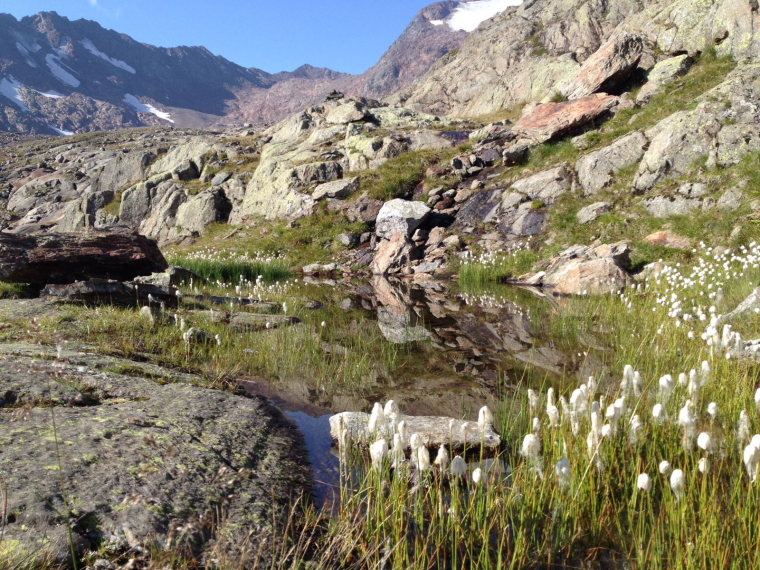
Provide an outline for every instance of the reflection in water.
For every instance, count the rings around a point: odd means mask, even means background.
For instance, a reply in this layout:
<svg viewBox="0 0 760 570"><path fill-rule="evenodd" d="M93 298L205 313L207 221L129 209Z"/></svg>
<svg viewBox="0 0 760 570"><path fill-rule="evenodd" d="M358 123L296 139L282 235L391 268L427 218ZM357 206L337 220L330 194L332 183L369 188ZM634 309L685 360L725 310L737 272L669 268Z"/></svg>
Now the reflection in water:
<svg viewBox="0 0 760 570"><path fill-rule="evenodd" d="M314 476L315 499L318 505L330 504L339 494L337 487L339 480L339 461L337 456L331 453L332 444L329 427L329 420L330 414L314 417L304 412L298 411L285 411L284 413L295 423L303 434Z"/></svg>

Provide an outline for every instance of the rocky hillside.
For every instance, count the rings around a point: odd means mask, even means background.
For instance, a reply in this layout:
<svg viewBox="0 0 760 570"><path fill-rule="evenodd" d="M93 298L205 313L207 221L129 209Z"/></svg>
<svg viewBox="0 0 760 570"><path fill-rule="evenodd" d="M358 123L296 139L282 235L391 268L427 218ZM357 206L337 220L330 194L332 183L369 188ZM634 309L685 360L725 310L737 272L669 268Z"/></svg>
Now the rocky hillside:
<svg viewBox="0 0 760 570"><path fill-rule="evenodd" d="M224 114L226 101L234 98L235 89L270 86L277 81L264 72L242 68L202 48L183 47L167 49L142 44L124 35L103 28L95 22L82 20L72 22L51 11L18 20L6 14L0 18L0 51L3 61L0 83L0 129L21 132L57 134L155 124L207 125Z"/></svg>
<svg viewBox="0 0 760 570"><path fill-rule="evenodd" d="M527 51L514 61L514 74L497 78L528 101L513 123L444 120L406 106L335 94L263 131L231 131L221 135L189 131L141 130L57 140L11 140L2 152L6 229L14 232L67 231L125 225L166 243L205 244L223 236L226 246L288 253L293 265L314 262L308 272L325 273L437 274L454 272L467 257L482 252L528 251L515 259L507 256L502 274L517 276L538 260L569 249L556 261L601 267L608 271L600 280L576 283L565 292L616 288L626 283L632 266L630 248L572 249L576 245L625 240L634 247L633 264L688 250L699 238L738 244L754 237L756 164L760 150L760 115L754 101L760 100L760 69L751 59L758 51L753 31L744 24L758 16L750 4L717 2L687 27L688 3L610 3L599 20L581 16L599 8L594 1L546 1L514 8L475 30L460 51L499 48L490 41L506 23L521 15L554 47L545 54ZM561 264L529 281L554 286L565 269ZM440 106L464 110L457 101L464 83L452 83L450 98L441 97ZM420 90L439 73L462 59L457 53L438 66L416 89ZM551 13L574 23L578 36L552 26ZM484 73L478 83L486 94L497 76ZM508 113L492 97L482 111ZM745 10L747 18L728 18L729 9ZM481 96L472 91L474 97L461 104L477 106ZM304 70L305 79L323 73ZM509 60L508 48L496 59Z"/></svg>
<svg viewBox="0 0 760 570"><path fill-rule="evenodd" d="M507 10L485 24L464 42L455 54L438 62L426 77L398 95L398 99L408 105L428 112L465 116L483 115L557 96L573 98L574 94L565 81L572 77L589 57L597 51L613 31L644 35L647 41L639 63L647 70L660 54L698 53L714 43L720 55L730 55L738 60L747 60L757 51L758 38L756 30L758 16L755 3L750 0L709 0L705 2L662 0L623 0L612 2L604 0L535 0ZM619 93L623 86L608 85Z"/></svg>

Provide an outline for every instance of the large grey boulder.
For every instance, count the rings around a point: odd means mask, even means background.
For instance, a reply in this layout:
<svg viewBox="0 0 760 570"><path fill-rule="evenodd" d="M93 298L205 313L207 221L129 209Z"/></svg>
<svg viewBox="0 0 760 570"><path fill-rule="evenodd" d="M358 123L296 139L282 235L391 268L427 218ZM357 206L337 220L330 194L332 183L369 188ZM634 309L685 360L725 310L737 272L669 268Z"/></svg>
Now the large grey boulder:
<svg viewBox="0 0 760 570"><path fill-rule="evenodd" d="M215 188L191 197L177 208L176 225L184 232L197 235L202 233L209 224L217 222L225 222L228 218L231 206L222 190Z"/></svg>
<svg viewBox="0 0 760 570"><path fill-rule="evenodd" d="M409 201L401 199L395 199L384 203L379 212L376 219L375 233L379 237L385 239L391 239L396 233L400 233L407 238L411 237L414 232L423 222L429 214L431 210L424 202L416 201Z"/></svg>
<svg viewBox="0 0 760 570"><path fill-rule="evenodd" d="M33 567L47 558L54 566L71 564L68 528L78 557L108 541L120 551L150 548L194 548L199 559L212 566L214 555L242 561L260 552L267 560L272 553L262 548L290 513L290 502L311 489L302 439L280 413L260 398L248 398L192 385L198 378L153 365L92 354L79 347L73 349L25 345L1 345L0 350L0 427L2 446L0 473L8 516L3 523L3 543L24 557L24 566Z"/></svg>
<svg viewBox="0 0 760 570"><path fill-rule="evenodd" d="M730 73L724 82L701 96L695 109L678 112L665 119L646 132L650 144L641 161L634 180L634 191L647 192L664 180L688 174L693 170L696 160L705 159L707 167L725 167L739 162L746 154L760 149L760 123L756 106L747 102L760 99L760 64L750 63L739 66Z"/></svg>
<svg viewBox="0 0 760 570"><path fill-rule="evenodd" d="M359 189L360 177L350 177L321 184L317 186L312 194L312 198L317 201L325 198L340 199L344 199L354 192Z"/></svg>
<svg viewBox="0 0 760 570"><path fill-rule="evenodd" d="M636 96L636 104L646 104L665 86L673 82L679 77L687 73L694 61L688 54L683 54L659 62L647 73L647 81Z"/></svg>
<svg viewBox="0 0 760 570"><path fill-rule="evenodd" d="M519 180L513 183L510 188L519 191L534 200L539 200L548 205L552 204L561 196L572 188L573 178L573 172L565 163L552 169L538 173L527 178Z"/></svg>
<svg viewBox="0 0 760 570"><path fill-rule="evenodd" d="M618 139L610 145L594 152L588 154L579 159L576 165L578 180L586 195L595 194L610 184L618 172L635 164L640 161L648 144L648 140L644 134L638 131Z"/></svg>

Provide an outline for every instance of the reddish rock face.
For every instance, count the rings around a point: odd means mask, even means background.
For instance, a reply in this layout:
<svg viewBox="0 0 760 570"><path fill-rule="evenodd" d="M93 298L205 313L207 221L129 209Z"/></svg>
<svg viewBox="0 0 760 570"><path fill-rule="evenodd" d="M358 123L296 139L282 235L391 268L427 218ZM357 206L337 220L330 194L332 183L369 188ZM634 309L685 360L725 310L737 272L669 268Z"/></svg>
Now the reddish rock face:
<svg viewBox="0 0 760 570"><path fill-rule="evenodd" d="M87 234L41 234L23 235L0 233L0 279L7 282L17 282L35 284L67 283L94 278L128 280L140 275L147 275L165 270L168 265L155 242L143 236L126 232L95 232Z"/></svg>
<svg viewBox="0 0 760 570"><path fill-rule="evenodd" d="M610 90L626 80L635 68L641 58L644 44L642 36L625 34L620 36L613 36L585 61L576 74L563 84L560 88L560 92L569 99L577 99L599 91Z"/></svg>
<svg viewBox="0 0 760 570"><path fill-rule="evenodd" d="M600 93L571 101L538 105L533 111L519 120L513 127L513 131L520 139L527 139L536 144L542 143L577 130L584 126L609 114L619 101L618 97Z"/></svg>

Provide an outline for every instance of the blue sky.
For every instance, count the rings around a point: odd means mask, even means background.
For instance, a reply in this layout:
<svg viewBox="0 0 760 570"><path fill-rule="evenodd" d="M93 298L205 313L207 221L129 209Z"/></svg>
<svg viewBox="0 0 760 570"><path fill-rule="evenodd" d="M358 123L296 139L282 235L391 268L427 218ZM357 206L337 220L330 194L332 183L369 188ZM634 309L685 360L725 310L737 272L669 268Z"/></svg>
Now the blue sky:
<svg viewBox="0 0 760 570"><path fill-rule="evenodd" d="M10 13L18 18L42 11L54 11L71 19L85 18L95 20L105 27L127 34L139 41L166 47L181 45L201 45L241 65L260 68L272 72L291 70L305 63L352 73L360 73L373 65L404 29L418 11L435 0L268 0L0 0L0 12Z"/></svg>

